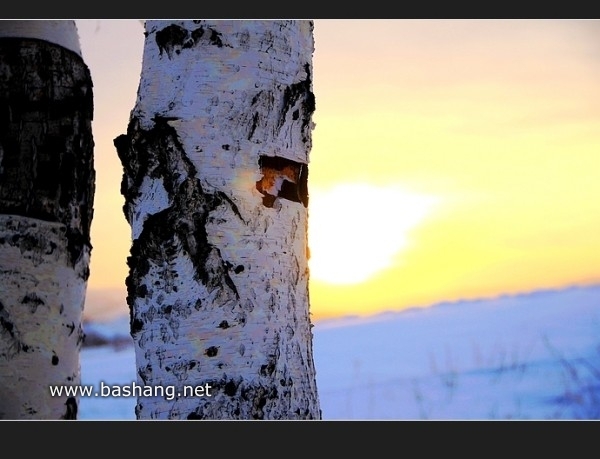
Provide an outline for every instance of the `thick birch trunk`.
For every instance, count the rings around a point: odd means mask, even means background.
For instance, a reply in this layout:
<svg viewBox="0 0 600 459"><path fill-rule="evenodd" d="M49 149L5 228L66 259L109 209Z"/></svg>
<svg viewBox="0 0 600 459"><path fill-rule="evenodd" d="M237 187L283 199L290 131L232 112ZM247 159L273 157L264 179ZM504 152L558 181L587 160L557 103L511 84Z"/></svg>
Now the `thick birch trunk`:
<svg viewBox="0 0 600 459"><path fill-rule="evenodd" d="M132 228L132 244L127 283L139 383L153 389L175 387L177 396L139 396L135 414L141 419L317 419L321 416L315 380L309 312L307 248L307 168L313 125L311 118L315 107L312 86L313 21L148 21L138 97L132 113L127 133L114 140L124 168L122 191L126 201L124 212ZM209 395L184 396L184 385L208 388Z"/></svg>
<svg viewBox="0 0 600 459"><path fill-rule="evenodd" d="M76 386L80 383L79 351L83 337L81 322L89 269L90 237L94 193L93 142L91 126L93 106L91 77L81 56L76 28L72 21L0 21L0 419L76 419L78 396L50 396L50 385Z"/></svg>

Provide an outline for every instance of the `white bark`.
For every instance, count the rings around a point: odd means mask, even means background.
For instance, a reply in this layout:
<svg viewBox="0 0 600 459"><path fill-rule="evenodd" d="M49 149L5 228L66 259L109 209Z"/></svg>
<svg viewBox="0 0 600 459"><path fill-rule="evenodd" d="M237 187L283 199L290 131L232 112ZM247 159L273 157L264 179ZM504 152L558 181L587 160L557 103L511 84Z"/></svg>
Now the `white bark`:
<svg viewBox="0 0 600 459"><path fill-rule="evenodd" d="M80 55L77 32L73 21L0 21L0 419L76 419L78 398L66 395L51 397L50 385L75 386L80 383L79 352L83 338L81 322L88 276L91 246L89 238L94 186L91 125L93 106L91 76Z"/></svg>
<svg viewBox="0 0 600 459"><path fill-rule="evenodd" d="M312 351L312 335L309 315L307 223L308 211L307 170L313 125L312 60L313 46L312 21L147 21L141 81L127 134L114 140L124 167L122 191L126 199L125 214L132 228L133 244L129 260L128 299L140 383L149 386L175 386L182 394L184 385L211 387L210 397L139 397L136 412L141 419L320 419Z"/></svg>

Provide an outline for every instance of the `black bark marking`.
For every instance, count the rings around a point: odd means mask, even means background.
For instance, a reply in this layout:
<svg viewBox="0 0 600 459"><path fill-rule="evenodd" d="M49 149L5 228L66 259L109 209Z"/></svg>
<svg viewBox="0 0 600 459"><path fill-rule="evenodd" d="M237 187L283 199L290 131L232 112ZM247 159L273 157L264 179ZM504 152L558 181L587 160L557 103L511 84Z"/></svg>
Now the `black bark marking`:
<svg viewBox="0 0 600 459"><path fill-rule="evenodd" d="M232 397L236 395L238 386L233 380L231 380L226 383L224 387L224 391L225 395Z"/></svg>
<svg viewBox="0 0 600 459"><path fill-rule="evenodd" d="M208 383L211 387L211 395L210 399L202 397L198 399L198 407L187 415L187 419L205 420L216 419L222 419L223 412L232 413L231 419L270 419L273 410L277 410L286 405L289 410L277 411L275 418L288 419L292 418L301 419L307 419L311 416L291 416L291 390L279 390L275 387L258 384L249 384L241 378L236 380L225 377L220 380L202 381L201 385ZM216 399L220 399L218 403L214 403Z"/></svg>
<svg viewBox="0 0 600 459"><path fill-rule="evenodd" d="M77 262L81 256L86 245L91 249L91 244L89 241L89 233L87 237L83 234L78 229L68 228L66 233L67 243L67 251L68 251L71 263L74 266ZM89 272L83 276L85 277L89 276Z"/></svg>
<svg viewBox="0 0 600 459"><path fill-rule="evenodd" d="M276 387L272 387L256 386L258 387L247 388L247 387L241 390L241 397L252 402L251 410L250 414L253 419L265 419L265 408L270 400L276 403L279 401L278 392Z"/></svg>
<svg viewBox="0 0 600 459"><path fill-rule="evenodd" d="M252 124L249 132L247 138L249 140L251 140L255 132L258 125L259 117L259 116L258 112L255 112L252 118Z"/></svg>
<svg viewBox="0 0 600 459"><path fill-rule="evenodd" d="M220 33L213 29L209 28L208 29L210 33L210 40L211 44L221 47L223 46L223 43L221 39L221 33Z"/></svg>
<svg viewBox="0 0 600 459"><path fill-rule="evenodd" d="M84 333L82 324L80 323L78 327L77 341L76 342L77 346L81 347L85 339L85 333Z"/></svg>
<svg viewBox="0 0 600 459"><path fill-rule="evenodd" d="M155 40L161 56L165 51L169 59L172 59L173 53L180 54L181 50L191 48L202 41L220 48L224 46L221 33L210 27L200 27L191 31L191 32L184 28L178 25L172 24L156 32ZM202 40L204 36L206 40Z"/></svg>
<svg viewBox="0 0 600 459"><path fill-rule="evenodd" d="M225 272L223 274L223 280L224 280L226 284L235 295L236 299L239 300L240 296L236 286L230 276Z"/></svg>
<svg viewBox="0 0 600 459"><path fill-rule="evenodd" d="M145 298L148 293L148 289L147 285L143 284L137 287L136 292L137 297L141 298Z"/></svg>
<svg viewBox="0 0 600 459"><path fill-rule="evenodd" d="M271 361L265 365L261 365L260 372L261 376L271 376L275 370L276 366L275 362Z"/></svg>
<svg viewBox="0 0 600 459"><path fill-rule="evenodd" d="M77 419L77 415L78 409L77 401L74 397L70 397L65 401L66 409L65 413L62 417L62 419L69 420L75 420Z"/></svg>
<svg viewBox="0 0 600 459"><path fill-rule="evenodd" d="M54 354L51 359L51 364L54 366L58 365L59 361L58 355Z"/></svg>
<svg viewBox="0 0 600 459"><path fill-rule="evenodd" d="M27 306L32 314L35 313L38 307L45 304L44 300L39 297L35 292L28 292L21 301L21 304Z"/></svg>
<svg viewBox="0 0 600 459"><path fill-rule="evenodd" d="M33 350L31 347L21 341L19 332L17 328L10 318L10 314L5 308L2 302L0 300L0 339L6 341L5 352L0 353L0 357L9 359L21 352L32 352Z"/></svg>
<svg viewBox="0 0 600 459"><path fill-rule="evenodd" d="M164 50L170 60L174 50L178 54L188 39L189 35L188 31L182 27L177 25L171 25L156 32L156 36L155 38L156 42L161 56Z"/></svg>
<svg viewBox="0 0 600 459"><path fill-rule="evenodd" d="M76 323L72 322L69 324L63 324L69 331L69 337L74 332L75 328L75 324Z"/></svg>
<svg viewBox="0 0 600 459"><path fill-rule="evenodd" d="M14 328L15 328L13 323L7 318L8 314L4 313L4 311L0 311L2 313L3 313L0 317L0 326L9 334L11 338L15 338Z"/></svg>
<svg viewBox="0 0 600 459"><path fill-rule="evenodd" d="M177 362L170 366L166 366L165 370L172 373L180 382L185 381L187 378L188 371L192 370L197 365L197 361L193 360L189 361Z"/></svg>
<svg viewBox="0 0 600 459"><path fill-rule="evenodd" d="M222 320L218 326L218 328L226 329L229 328L229 323L225 320Z"/></svg>
<svg viewBox="0 0 600 459"><path fill-rule="evenodd" d="M277 126L279 131L285 123L288 113L291 111L292 120L298 120L302 114L301 126L302 140L305 144L310 143L311 123L312 116L316 108L315 97L311 89L312 84L311 75L311 66L307 62L304 67L306 75L305 79L293 84L286 86L283 92L283 98Z"/></svg>
<svg viewBox="0 0 600 459"><path fill-rule="evenodd" d="M131 320L130 321L130 326L131 334L132 336L142 330L143 326L143 322L139 319L133 319Z"/></svg>
<svg viewBox="0 0 600 459"><path fill-rule="evenodd" d="M142 368L138 368L138 374L144 383L145 384L147 384L150 379L150 377L152 373L152 365L148 364Z"/></svg>
<svg viewBox="0 0 600 459"><path fill-rule="evenodd" d="M67 228L66 238L71 264L75 265L81 257L85 246L91 251L90 230L93 214L93 201L95 186L95 172L93 162L93 140L91 126L93 115L93 98L91 77L88 69L78 54L55 45L38 40L14 38L2 38L0 50L0 79L0 148L3 152L0 158L0 214L11 214L40 219L46 221L63 223Z"/></svg>
<svg viewBox="0 0 600 459"><path fill-rule="evenodd" d="M293 328L288 324L285 328L286 339L291 340L294 336L295 333Z"/></svg>
<svg viewBox="0 0 600 459"><path fill-rule="evenodd" d="M268 356L267 364L261 365L259 372L261 376L270 378L275 372L277 368L277 364L280 357L280 336L279 332L276 332L273 341L270 345L271 350Z"/></svg>
<svg viewBox="0 0 600 459"><path fill-rule="evenodd" d="M244 223L246 223L241 214L237 206L229 196L222 191L216 191L214 195L214 206L215 208L223 203L223 201L227 203L230 207L236 216Z"/></svg>
<svg viewBox="0 0 600 459"><path fill-rule="evenodd" d="M114 144L124 169L121 192L125 198L124 212L128 222L132 225L135 202L144 177L161 178L172 203L170 207L147 217L139 237L133 241L127 261L130 271L126 280L128 305L132 308L141 279L149 272L151 262L164 268L163 280L168 288L177 289L174 285L174 274L168 267L173 265L178 255L178 247L181 246L195 267L195 278L210 289L226 287L239 300L239 294L219 250L208 242L206 227L210 212L226 202L235 214L243 220L238 208L224 192L206 193L198 180L196 169L183 150L175 131L163 117L154 116L155 126L146 132L140 128L137 119L131 119L127 133L116 138Z"/></svg>
<svg viewBox="0 0 600 459"><path fill-rule="evenodd" d="M194 44L198 43L205 34L205 32L208 32L207 36L207 40L210 45L216 46L220 48L224 46L222 39L222 34L214 29L210 27L204 27L202 26L192 31L192 37L194 40ZM230 44L226 46L231 47Z"/></svg>
<svg viewBox="0 0 600 459"><path fill-rule="evenodd" d="M218 347L214 346L211 346L205 350L205 354L209 357L215 357L218 353Z"/></svg>
<svg viewBox="0 0 600 459"><path fill-rule="evenodd" d="M273 207L276 198L280 198L301 203L306 207L308 206L308 165L281 157L261 155L258 162L262 176L260 180L256 182L256 188L263 196L263 204L267 207Z"/></svg>
<svg viewBox="0 0 600 459"><path fill-rule="evenodd" d="M315 97L312 91L311 65L307 62L304 66L306 76L303 80L284 86L278 85L276 89L269 91L258 91L252 98L246 114L241 124L247 126L247 139L252 141L255 137L257 143L266 140L271 134L289 136L288 129L299 134L299 140L309 149L311 145L311 135L313 127L312 117L316 108ZM282 129L286 127L285 131L282 135Z"/></svg>
<svg viewBox="0 0 600 459"><path fill-rule="evenodd" d="M310 406L310 398L303 399L301 406L297 405L299 398L293 391L302 390L300 385L296 384L285 364L278 368L273 367L273 374L269 377L263 376L260 381L253 380L245 380L241 377L231 377L224 374L220 380L211 380L195 381L196 385L210 384L211 388L211 398L197 397L197 407L189 413L188 419L223 419L223 413L230 413L229 419L317 419L321 417L320 411L313 416ZM277 334L272 344L271 355L265 369L276 363L278 357L279 335Z"/></svg>

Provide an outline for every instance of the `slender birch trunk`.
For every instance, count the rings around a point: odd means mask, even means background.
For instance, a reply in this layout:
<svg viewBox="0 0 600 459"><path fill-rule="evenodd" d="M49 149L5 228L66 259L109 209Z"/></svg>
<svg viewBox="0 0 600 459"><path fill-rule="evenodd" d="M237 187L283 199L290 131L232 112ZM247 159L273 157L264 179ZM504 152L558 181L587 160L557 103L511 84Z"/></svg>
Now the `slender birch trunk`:
<svg viewBox="0 0 600 459"><path fill-rule="evenodd" d="M127 287L139 382L148 390L137 399L137 419L317 419L321 417L315 379L309 311L307 225L307 168L313 125L311 118L315 108L312 86L313 21L147 21L142 73L136 102L126 134L114 140L124 168L122 187L125 215L133 230ZM195 396L184 396L185 386L199 388ZM155 393L176 388L174 396Z"/></svg>
<svg viewBox="0 0 600 459"><path fill-rule="evenodd" d="M91 77L81 55L76 27L73 21L0 21L0 419L77 419L78 396L51 396L49 385L75 386L80 383L79 353L83 337L82 314L89 271L90 237L94 193L93 142L91 127L93 104Z"/></svg>

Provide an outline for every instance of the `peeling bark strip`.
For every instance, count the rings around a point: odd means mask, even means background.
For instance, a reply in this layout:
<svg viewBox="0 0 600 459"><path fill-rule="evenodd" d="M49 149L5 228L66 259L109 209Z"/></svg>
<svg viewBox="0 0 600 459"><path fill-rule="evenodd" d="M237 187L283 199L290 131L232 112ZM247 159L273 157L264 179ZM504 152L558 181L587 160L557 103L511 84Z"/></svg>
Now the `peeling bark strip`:
<svg viewBox="0 0 600 459"><path fill-rule="evenodd" d="M172 399L139 397L135 415L141 419L317 419L321 417L316 385L309 312L307 242L307 171L314 106L311 76L313 46L312 21L147 21L142 73L137 98L126 133L114 140L124 170L121 191L125 198L124 213L133 231L127 286L139 384L155 386L211 385L211 396Z"/></svg>
<svg viewBox="0 0 600 459"><path fill-rule="evenodd" d="M50 397L49 385L78 385L80 381L79 353L83 339L82 318L91 252L90 229L92 218L95 174L93 164L93 141L91 127L93 107L92 83L89 71L78 52L78 36L72 21L8 21L0 25L0 419L72 419L76 417L78 398ZM15 30L29 31L28 38L15 37ZM49 33L48 40L33 37L40 31ZM56 43L70 44L69 49Z"/></svg>
<svg viewBox="0 0 600 459"><path fill-rule="evenodd" d="M307 187L308 169L306 165L282 158L265 156L260 156L259 161L262 178L256 182L256 189L263 194L263 204L268 207L273 207L277 198L281 198L296 202L301 202L306 208L308 205L308 191Z"/></svg>

